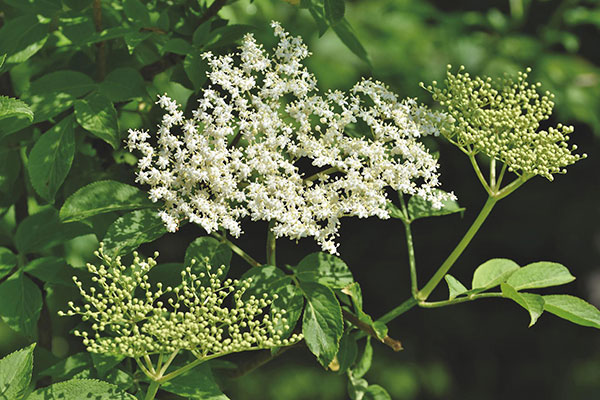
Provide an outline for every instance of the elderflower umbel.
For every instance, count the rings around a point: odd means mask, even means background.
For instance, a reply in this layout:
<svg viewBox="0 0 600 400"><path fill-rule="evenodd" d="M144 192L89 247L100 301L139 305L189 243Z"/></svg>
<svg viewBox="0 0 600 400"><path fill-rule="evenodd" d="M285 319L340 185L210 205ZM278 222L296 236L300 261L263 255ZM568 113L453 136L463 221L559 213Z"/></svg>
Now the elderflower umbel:
<svg viewBox="0 0 600 400"><path fill-rule="evenodd" d="M587 156L571 153L577 149L577 145L568 146L569 134L573 132L573 127L560 124L547 130L538 130L541 121L548 119L554 106L554 95L547 91L541 96L537 90L541 83L531 84L526 80L531 69L527 68L526 72L519 72L515 80L508 76L495 80L477 77L473 78L467 73L462 73L463 65L455 76L451 73L449 64L445 83L447 88L439 89L436 82L426 88L454 120L454 125L450 130L441 130L447 138L467 152L472 154L483 153L506 164L509 170L519 175L539 175L553 181L553 174L566 172L565 167Z"/></svg>
<svg viewBox="0 0 600 400"><path fill-rule="evenodd" d="M390 218L386 206L386 187L429 200L440 208L442 200L455 197L433 189L439 186L437 161L418 140L423 136L439 134L438 126L447 123L447 115L429 111L414 100L400 100L382 83L366 79L359 82L347 94L336 90L319 94L316 79L301 62L311 54L300 37L292 37L275 21L272 25L279 42L271 56L249 34L245 36L238 53L219 56L208 53L203 54L209 65L208 77L212 85L204 90L192 118L185 117L175 102L164 94L156 103L166 111L156 134L156 145L151 144L147 131L129 130L128 148L141 152L137 182L150 185L149 196L152 201L165 201L160 215L169 231L176 231L184 218L201 225L209 234L222 227L237 237L242 233L240 222L243 217L272 222L274 236L295 239L314 237L324 250L335 253L337 246L335 241L342 216ZM309 163L322 172L309 176L298 166ZM361 135L349 135L358 130Z"/></svg>
<svg viewBox="0 0 600 400"><path fill-rule="evenodd" d="M284 310L276 312L264 312L278 295L242 296L250 286L250 279L241 281L223 278L223 268L218 268L214 273L209 265L204 272L195 273L193 265L186 268L181 272L182 283L176 287L165 287L159 282L154 289L148 281L148 273L156 264L157 253L151 258L143 260L134 252L133 264L129 267L122 265L120 257L112 258L102 253L102 246L97 254L107 264L98 266L86 264L95 285L86 290L75 276L74 280L85 302L83 307L69 303L70 309L60 315L81 315L84 321L91 320L94 334L90 335L84 331L75 331L75 335L83 337L83 342L89 352L137 357L158 353L170 353L180 350L189 350L198 358L212 358L235 352L293 344L301 339L301 335L294 334L288 339L282 337L283 333L278 327L288 328Z"/></svg>

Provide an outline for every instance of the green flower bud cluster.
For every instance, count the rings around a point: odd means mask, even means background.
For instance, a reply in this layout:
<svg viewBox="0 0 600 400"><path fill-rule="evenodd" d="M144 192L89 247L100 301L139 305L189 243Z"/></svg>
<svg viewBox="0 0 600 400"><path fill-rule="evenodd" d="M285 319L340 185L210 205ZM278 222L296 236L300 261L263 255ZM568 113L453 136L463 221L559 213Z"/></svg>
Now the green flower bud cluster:
<svg viewBox="0 0 600 400"><path fill-rule="evenodd" d="M573 133L573 127L559 124L546 130L538 130L541 121L548 119L554 106L554 95L547 91L541 95L538 91L540 83L530 84L527 79L530 68L523 72L519 72L515 79L507 75L500 79L472 77L461 66L459 72L455 75L451 73L449 64L444 88L439 88L436 81L426 87L421 83L446 110L447 114L454 119L454 123L441 129L442 134L469 155L481 153L506 164L509 170L520 176L524 175L528 176L539 175L553 181L553 174L566 172L565 167L587 156L572 153L578 146L568 146L569 134Z"/></svg>
<svg viewBox="0 0 600 400"><path fill-rule="evenodd" d="M278 295L243 296L250 286L251 280L224 279L224 266L212 273L213 267L207 266L204 272L194 273L193 265L186 268L181 272L182 283L175 287L165 287L159 282L154 287L149 283L148 273L156 264L155 257L142 260L135 251L133 263L129 268L123 265L120 257L112 258L103 253L101 244L100 250L95 254L107 264L98 266L86 264L96 286L85 290L81 281L73 277L84 300L84 307L77 306L70 302L68 311L59 313L68 316L81 315L84 321L92 321L93 336L84 331L74 331L75 335L83 338L83 342L89 352L139 357L156 353L171 353L180 350L189 350L199 359L216 357L234 352L290 345L302 339L301 335L294 334L289 338L282 338L283 332L276 327L282 326L287 330L285 310L266 312Z"/></svg>

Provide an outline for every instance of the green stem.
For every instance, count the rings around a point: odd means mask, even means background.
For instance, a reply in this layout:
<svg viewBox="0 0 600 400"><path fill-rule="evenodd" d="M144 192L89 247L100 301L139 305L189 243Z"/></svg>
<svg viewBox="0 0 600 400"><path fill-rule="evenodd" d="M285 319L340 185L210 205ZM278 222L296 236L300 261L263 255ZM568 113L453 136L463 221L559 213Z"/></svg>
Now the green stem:
<svg viewBox="0 0 600 400"><path fill-rule="evenodd" d="M174 351L173 351L158 373L159 376L162 377L179 352L179 349L178 349Z"/></svg>
<svg viewBox="0 0 600 400"><path fill-rule="evenodd" d="M184 373L198 365L214 357L206 357L201 359L197 359L194 361L168 374L163 376L157 380L157 382L162 383L164 383Z"/></svg>
<svg viewBox="0 0 600 400"><path fill-rule="evenodd" d="M232 251L245 260L246 262L252 266L261 266L262 264L257 261L244 251L229 240L223 235L222 235L214 231L211 235L219 240L224 243L232 249Z"/></svg>
<svg viewBox="0 0 600 400"><path fill-rule="evenodd" d="M382 317L378 318L376 322L387 323L416 306L418 302L415 298L411 297L402 303L398 306L382 316Z"/></svg>
<svg viewBox="0 0 600 400"><path fill-rule="evenodd" d="M477 162L474 155L473 154L469 154L469 158L478 178L488 194L491 195L492 193L490 187L485 179Z"/></svg>
<svg viewBox="0 0 600 400"><path fill-rule="evenodd" d="M491 189L495 188L496 184L496 159L494 158L492 158L490 162L490 183L489 185Z"/></svg>
<svg viewBox="0 0 600 400"><path fill-rule="evenodd" d="M505 173L507 169L507 164L505 163L504 162L496 182L495 187L492 188L497 191L499 189L503 179Z"/></svg>
<svg viewBox="0 0 600 400"><path fill-rule="evenodd" d="M409 259L409 263L411 284L411 292L414 298L418 292L418 285L415 256L411 229L410 225L411 221L402 193L399 197L400 198L401 210L404 215L404 219L402 221L405 227L405 234Z"/></svg>
<svg viewBox="0 0 600 400"><path fill-rule="evenodd" d="M517 189L529 179L530 179L530 176L526 176L524 175L516 179L508 185L506 186L496 193L494 197L498 200L505 198Z"/></svg>
<svg viewBox="0 0 600 400"><path fill-rule="evenodd" d="M414 298L418 293L418 283L417 276L416 263L412 235L410 223L404 223L406 236L407 247L409 259L410 274L411 284L411 292Z"/></svg>
<svg viewBox="0 0 600 400"><path fill-rule="evenodd" d="M494 298L503 297L502 293L496 292L489 293L484 293L461 297L450 300L441 301L433 302L427 302L423 301L418 303L419 307L430 308L436 308L448 306L458 304L475 300L483 298Z"/></svg>
<svg viewBox="0 0 600 400"><path fill-rule="evenodd" d="M319 172L318 172L303 180L305 182L311 182L317 179L323 175L328 175L332 173L339 172L341 171L337 168L335 167L331 167L327 169Z"/></svg>
<svg viewBox="0 0 600 400"><path fill-rule="evenodd" d="M276 266L276 239L273 230L274 224L274 220L270 220L269 223L267 235L266 253L267 263L269 265Z"/></svg>
<svg viewBox="0 0 600 400"><path fill-rule="evenodd" d="M149 387L148 387L146 395L144 399L147 400L152 400L154 399L159 388L160 384L158 381L153 381L152 380Z"/></svg>
<svg viewBox="0 0 600 400"><path fill-rule="evenodd" d="M481 226L492 210L498 199L494 197L489 197L475 220L462 239L432 277L418 294L418 299L421 301L425 301L450 269L471 241Z"/></svg>

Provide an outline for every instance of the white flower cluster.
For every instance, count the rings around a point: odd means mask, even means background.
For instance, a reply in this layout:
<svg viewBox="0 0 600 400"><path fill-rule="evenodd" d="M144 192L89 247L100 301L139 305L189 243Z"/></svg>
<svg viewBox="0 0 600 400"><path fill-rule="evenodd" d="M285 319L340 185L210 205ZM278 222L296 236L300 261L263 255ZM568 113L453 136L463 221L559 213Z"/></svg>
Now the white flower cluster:
<svg viewBox="0 0 600 400"><path fill-rule="evenodd" d="M386 188L421 197L439 206L445 195L433 190L438 184L437 161L418 140L424 135L438 135L438 126L449 122L445 114L431 112L411 99L401 101L380 82L362 79L348 94L336 90L319 95L316 79L301 62L311 54L300 37L292 37L274 22L273 27L279 42L271 58L251 34L245 36L238 54L221 56L205 53L210 69L207 74L212 85L206 89L192 118L186 118L176 103L165 95L156 102L166 111L157 133L156 146L149 143L150 135L144 131L130 129L128 143L129 151L140 150L143 156L139 161L138 182L150 185L151 201L164 201L165 207L160 214L169 231L176 231L183 218L199 224L209 233L223 227L237 238L242 232L240 220L245 217L273 222L273 235L295 239L314 237L324 250L335 254L340 217L348 216L389 218L386 208ZM302 169L303 164L321 171L309 177Z"/></svg>

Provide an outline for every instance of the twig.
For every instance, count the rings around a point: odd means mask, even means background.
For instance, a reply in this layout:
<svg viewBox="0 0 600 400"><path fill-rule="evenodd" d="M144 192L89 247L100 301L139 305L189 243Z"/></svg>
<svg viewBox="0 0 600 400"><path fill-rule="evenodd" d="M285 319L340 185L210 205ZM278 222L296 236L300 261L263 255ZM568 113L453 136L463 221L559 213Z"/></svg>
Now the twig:
<svg viewBox="0 0 600 400"><path fill-rule="evenodd" d="M344 318L351 323L364 332L390 347L395 351L399 351L403 349L401 342L386 335L383 339L380 339L374 329L369 325L358 319L355 315L351 313L346 310L342 309L342 313Z"/></svg>

